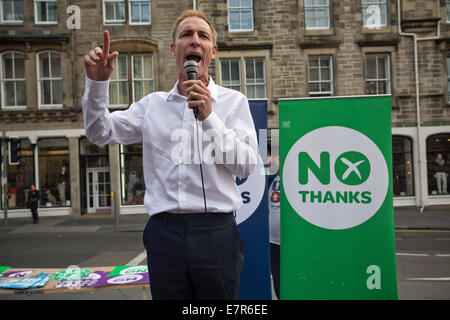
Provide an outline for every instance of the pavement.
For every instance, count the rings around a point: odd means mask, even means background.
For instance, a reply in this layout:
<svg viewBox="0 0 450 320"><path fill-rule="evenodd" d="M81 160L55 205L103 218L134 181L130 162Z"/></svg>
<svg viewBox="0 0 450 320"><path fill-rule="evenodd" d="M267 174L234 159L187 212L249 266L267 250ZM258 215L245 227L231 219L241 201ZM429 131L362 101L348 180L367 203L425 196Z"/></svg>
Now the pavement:
<svg viewBox="0 0 450 320"><path fill-rule="evenodd" d="M149 216L145 214L137 215L120 215L117 226L113 217L109 216L95 216L87 215L79 217L62 216L60 217L41 217L39 225L30 224L31 218L19 218L13 219L9 218L7 222L8 227L4 229L4 224L3 217L0 217L0 232L16 233L27 232L95 232L103 231L120 232L132 232L143 231L148 220ZM450 230L450 206L441 206L437 207L428 207L422 213L414 207L402 207L394 209L394 224L396 230Z"/></svg>
<svg viewBox="0 0 450 320"><path fill-rule="evenodd" d="M396 231L404 229L411 230L450 230L450 206L438 206L434 207L428 207L422 213L414 207L402 207L394 209L394 223Z"/></svg>
<svg viewBox="0 0 450 320"><path fill-rule="evenodd" d="M148 214L141 214L137 215L124 215L119 217L119 220L117 226L114 217L108 216L97 216L87 215L79 217L64 216L56 217L40 217L39 225L31 223L31 218L26 218L8 219L7 226L5 229L4 224L4 220L0 218L0 232L17 233L34 232L32 233L49 232L134 232L143 231L149 218Z"/></svg>

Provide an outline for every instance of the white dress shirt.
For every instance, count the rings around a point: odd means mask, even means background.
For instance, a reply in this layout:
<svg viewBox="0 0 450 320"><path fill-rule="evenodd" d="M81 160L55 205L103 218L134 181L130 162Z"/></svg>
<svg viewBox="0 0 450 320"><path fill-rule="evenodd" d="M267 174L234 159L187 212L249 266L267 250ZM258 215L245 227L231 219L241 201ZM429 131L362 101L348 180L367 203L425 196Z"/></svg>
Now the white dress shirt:
<svg viewBox="0 0 450 320"><path fill-rule="evenodd" d="M197 144L198 139L202 139L202 163L207 208L207 212L234 212L242 206L242 199L235 181L236 176L243 178L249 176L256 165L258 148L256 134L247 99L239 92L216 85L211 77L208 87L211 93L212 106L213 112L204 120L199 122L198 137L196 123L192 110L188 108L187 98L178 92L177 82L170 92L154 92L134 103L127 110L111 112L108 111L109 100L108 93L109 81L93 81L86 77L86 89L82 102L85 129L89 141L98 145L143 143L143 164L146 189L144 203L150 215L162 212L204 212L204 205Z"/></svg>

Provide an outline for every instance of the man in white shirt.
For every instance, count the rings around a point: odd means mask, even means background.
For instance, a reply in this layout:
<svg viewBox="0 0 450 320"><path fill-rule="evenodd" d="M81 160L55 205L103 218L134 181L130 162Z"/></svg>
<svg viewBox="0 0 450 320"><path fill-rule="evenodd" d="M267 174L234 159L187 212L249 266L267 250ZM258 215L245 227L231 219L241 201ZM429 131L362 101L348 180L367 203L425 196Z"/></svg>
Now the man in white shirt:
<svg viewBox="0 0 450 320"><path fill-rule="evenodd" d="M174 23L171 53L175 58L179 73L178 80L170 92L155 92L134 103L125 111L109 112L108 86L114 60L118 55L117 51L109 53L109 33L104 31L104 49L97 47L84 56L87 79L86 91L83 97L83 110L86 133L89 140L99 145L143 143L143 163L146 188L144 203L150 217L144 232L143 240L147 251L151 291L153 299L238 299L239 283L243 262L243 243L235 222L234 213L243 203L235 181L236 176L243 178L249 176L256 165L257 153L257 138L247 99L244 95L236 91L217 86L208 74L208 66L217 53L217 33L205 15L198 11L189 10L182 13ZM194 59L198 64L197 80L189 80L184 72L184 62ZM191 111L194 107L198 109L198 122Z"/></svg>

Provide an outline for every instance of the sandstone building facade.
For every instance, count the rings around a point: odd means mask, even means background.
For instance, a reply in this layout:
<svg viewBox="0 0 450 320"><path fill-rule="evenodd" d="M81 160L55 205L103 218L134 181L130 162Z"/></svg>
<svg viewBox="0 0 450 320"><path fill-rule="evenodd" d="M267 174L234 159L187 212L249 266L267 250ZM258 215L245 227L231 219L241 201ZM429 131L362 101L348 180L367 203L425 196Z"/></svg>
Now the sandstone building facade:
<svg viewBox="0 0 450 320"><path fill-rule="evenodd" d="M85 86L83 56L92 48L102 45L102 30L109 29L111 36L111 49L120 52L110 84L110 111L127 108L130 104L152 91L169 91L177 79L177 69L170 51L172 23L182 10L196 8L208 14L217 30L219 52L209 70L216 83L241 91L250 99L266 100L268 104L268 129L278 129L278 101L285 98L390 94L392 99L394 205L423 207L450 204L446 183L450 153L450 1L418 0L123 0L0 0L0 127L7 136L20 138L20 162L8 164L9 218L30 216L26 204L30 184L36 184L43 194L40 215L80 215L88 213L112 213L112 198L119 203L121 214L145 213L141 145L115 145L97 147L87 141L83 127L81 101ZM440 169L434 163L439 152L445 160L444 169ZM444 176L437 177L437 170L444 170ZM61 175L61 167L66 167L68 173Z"/></svg>

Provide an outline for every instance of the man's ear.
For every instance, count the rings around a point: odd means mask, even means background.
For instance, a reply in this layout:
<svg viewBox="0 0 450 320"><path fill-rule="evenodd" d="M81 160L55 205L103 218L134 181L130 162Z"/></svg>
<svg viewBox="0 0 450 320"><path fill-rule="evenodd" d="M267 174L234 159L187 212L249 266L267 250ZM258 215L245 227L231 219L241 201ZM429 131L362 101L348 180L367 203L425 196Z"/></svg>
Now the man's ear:
<svg viewBox="0 0 450 320"><path fill-rule="evenodd" d="M177 55L175 53L175 45L173 42L170 46L171 54L173 56Z"/></svg>
<svg viewBox="0 0 450 320"><path fill-rule="evenodd" d="M218 46L216 44L212 49L212 59L214 59L217 55L218 50Z"/></svg>

